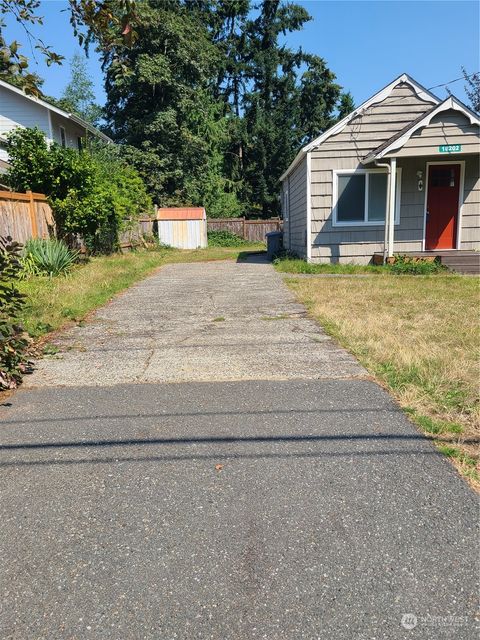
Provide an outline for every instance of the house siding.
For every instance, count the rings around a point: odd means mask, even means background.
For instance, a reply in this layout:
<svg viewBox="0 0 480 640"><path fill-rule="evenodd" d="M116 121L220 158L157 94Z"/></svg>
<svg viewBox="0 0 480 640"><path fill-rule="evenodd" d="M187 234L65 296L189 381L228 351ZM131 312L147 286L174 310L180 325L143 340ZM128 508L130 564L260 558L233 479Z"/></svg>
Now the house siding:
<svg viewBox="0 0 480 640"><path fill-rule="evenodd" d="M86 130L65 118L55 113L51 114L53 141L60 145L61 145L61 138L60 127L65 128L66 140L66 146L70 148L78 149L78 138L84 138L86 134Z"/></svg>
<svg viewBox="0 0 480 640"><path fill-rule="evenodd" d="M342 131L328 139L312 152L311 199L312 227L312 262L368 262L374 253L383 251L384 225L368 226L335 227L332 223L333 189L333 170L355 170L361 168L375 168L375 165L363 167L361 161L366 155L431 107L434 103L421 100L409 84L399 83L386 99L367 108L363 114L353 119ZM417 191L414 164L406 160L397 164L402 170L400 224L395 226L395 251L410 251L421 250L423 227L423 205L422 194Z"/></svg>
<svg viewBox="0 0 480 640"><path fill-rule="evenodd" d="M462 144L462 153L479 153L480 149L479 125L472 125L467 117L463 114L453 110L440 113L433 118L428 126L422 128L413 133L410 139L405 143L401 149L393 150L384 157L402 157L414 155L418 156L431 155L438 152L439 145L447 145Z"/></svg>
<svg viewBox="0 0 480 640"><path fill-rule="evenodd" d="M49 138L49 129L48 110L42 106L24 98L20 95L13 92L3 87L0 87L0 136L4 137L11 131L18 127L32 128L37 127L44 133L47 139ZM5 148L0 148L0 160L8 161L8 154Z"/></svg>
<svg viewBox="0 0 480 640"><path fill-rule="evenodd" d="M465 160L464 195L462 210L460 241L460 248L464 250L480 250L480 167L478 155L460 158Z"/></svg>
<svg viewBox="0 0 480 640"><path fill-rule="evenodd" d="M288 200L289 206L289 211L285 217L284 230L284 243L286 248L302 257L306 257L307 253L307 160L306 156L298 165L283 184L283 188L288 190L289 196Z"/></svg>
<svg viewBox="0 0 480 640"><path fill-rule="evenodd" d="M0 86L0 137L4 137L11 131L19 127L24 128L38 128L43 132L47 141L61 144L60 126L64 127L66 135L66 146L77 149L79 137L84 138L87 130L51 110L49 119L49 110L41 104L37 104L31 100L4 87ZM8 154L5 146L0 146L0 160L8 161Z"/></svg>

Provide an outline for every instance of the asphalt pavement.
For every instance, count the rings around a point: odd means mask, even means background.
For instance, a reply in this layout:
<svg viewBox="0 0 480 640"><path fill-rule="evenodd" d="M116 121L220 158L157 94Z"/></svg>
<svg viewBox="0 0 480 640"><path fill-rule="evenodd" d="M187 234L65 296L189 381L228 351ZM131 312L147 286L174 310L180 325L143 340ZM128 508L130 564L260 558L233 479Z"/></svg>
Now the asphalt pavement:
<svg viewBox="0 0 480 640"><path fill-rule="evenodd" d="M1 639L190 640L288 640L471 639L479 637L475 619L478 589L478 501L474 493L349 354L342 350L311 320L270 266L262 264L211 263L168 266L117 298L83 327L75 327L58 339L59 355L40 361L36 373L0 409L0 635Z"/></svg>

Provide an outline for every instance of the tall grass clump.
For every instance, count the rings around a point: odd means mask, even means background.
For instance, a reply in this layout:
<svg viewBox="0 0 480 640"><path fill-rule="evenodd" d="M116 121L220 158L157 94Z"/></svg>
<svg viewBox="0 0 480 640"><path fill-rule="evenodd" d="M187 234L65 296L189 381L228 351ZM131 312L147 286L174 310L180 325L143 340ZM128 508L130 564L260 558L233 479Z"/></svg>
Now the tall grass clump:
<svg viewBox="0 0 480 640"><path fill-rule="evenodd" d="M23 254L22 262L26 275L47 275L51 277L65 274L72 269L79 256L79 252L71 250L63 241L55 239L46 239L37 238L31 239L26 242Z"/></svg>

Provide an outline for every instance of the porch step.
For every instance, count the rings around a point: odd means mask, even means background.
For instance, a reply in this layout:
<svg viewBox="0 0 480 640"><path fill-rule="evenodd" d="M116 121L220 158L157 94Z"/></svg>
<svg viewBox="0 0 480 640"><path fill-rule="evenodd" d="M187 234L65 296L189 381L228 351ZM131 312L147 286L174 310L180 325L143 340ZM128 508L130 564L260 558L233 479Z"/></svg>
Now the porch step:
<svg viewBox="0 0 480 640"><path fill-rule="evenodd" d="M480 253L471 251L473 252L460 252L442 253L440 256L441 263L453 271L464 274L480 274Z"/></svg>

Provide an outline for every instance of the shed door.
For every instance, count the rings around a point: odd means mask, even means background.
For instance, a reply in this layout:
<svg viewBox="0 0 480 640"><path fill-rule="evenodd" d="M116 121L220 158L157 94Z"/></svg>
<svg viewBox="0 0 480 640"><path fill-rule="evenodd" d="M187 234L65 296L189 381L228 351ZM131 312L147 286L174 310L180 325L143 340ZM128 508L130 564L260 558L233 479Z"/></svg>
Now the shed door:
<svg viewBox="0 0 480 640"><path fill-rule="evenodd" d="M460 164L430 165L428 173L428 186L425 250L448 249L454 249L456 245L456 237L459 208Z"/></svg>

